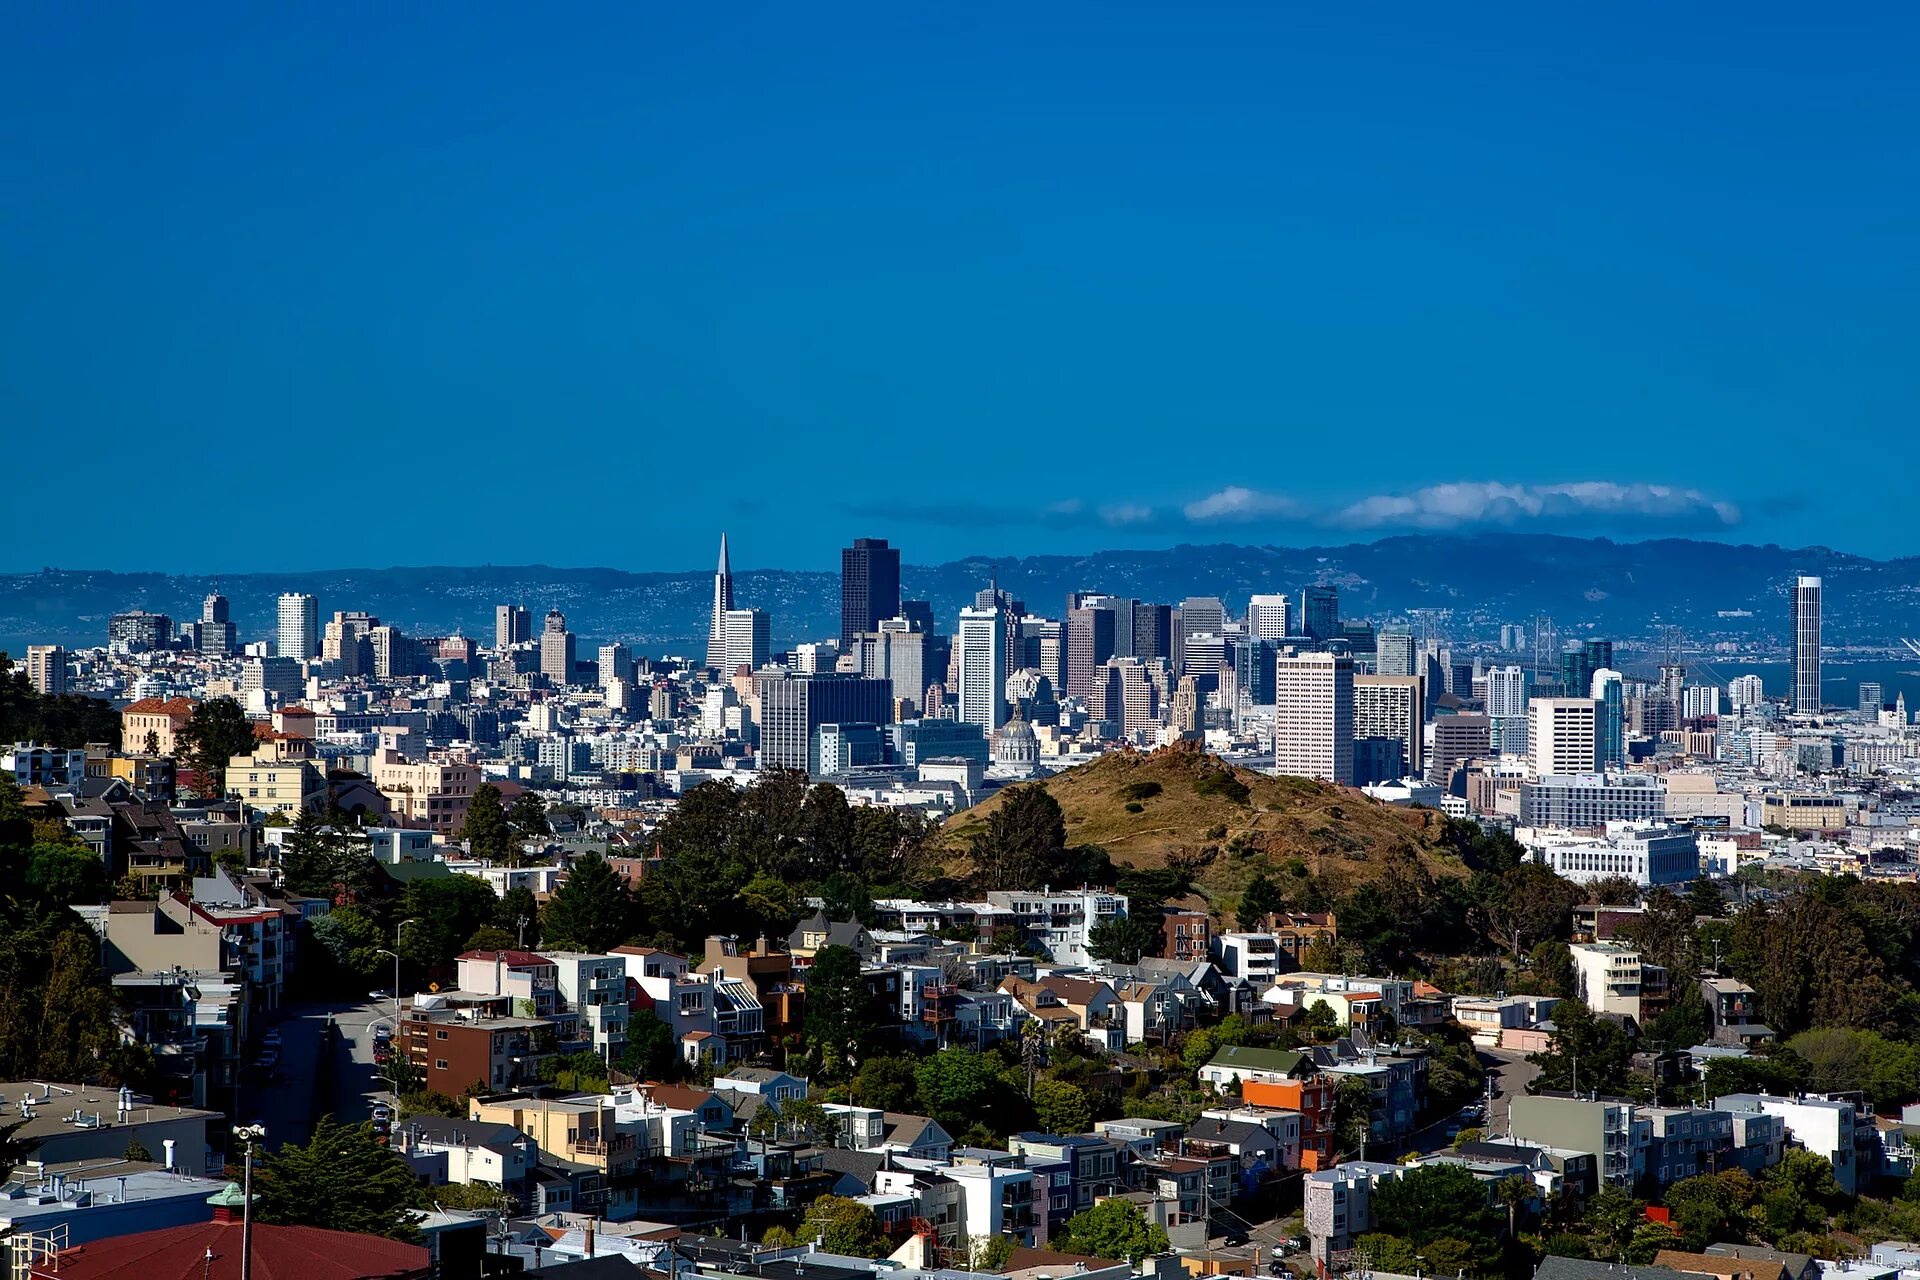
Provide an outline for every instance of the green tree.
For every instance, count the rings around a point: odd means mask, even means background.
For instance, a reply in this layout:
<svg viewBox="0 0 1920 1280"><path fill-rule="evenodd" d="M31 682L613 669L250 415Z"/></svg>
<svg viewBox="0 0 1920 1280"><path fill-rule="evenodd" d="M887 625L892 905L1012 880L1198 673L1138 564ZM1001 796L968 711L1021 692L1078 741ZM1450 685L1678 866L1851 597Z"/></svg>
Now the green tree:
<svg viewBox="0 0 1920 1280"><path fill-rule="evenodd" d="M196 704L186 723L176 735L176 747L190 767L203 777L209 795L226 795L225 774L231 758L252 753L256 741L253 725L237 702L229 696L205 699Z"/></svg>
<svg viewBox="0 0 1920 1280"><path fill-rule="evenodd" d="M1577 993L1576 974L1568 945L1558 940L1546 940L1536 944L1529 953L1526 969L1518 985L1522 993L1572 999Z"/></svg>
<svg viewBox="0 0 1920 1280"><path fill-rule="evenodd" d="M460 945L462 953L474 951L491 951L496 952L516 949L516 941L513 935L495 925L488 924L480 927Z"/></svg>
<svg viewBox="0 0 1920 1280"><path fill-rule="evenodd" d="M1500 1224L1498 1212L1489 1205L1486 1189L1465 1167L1451 1164L1438 1164L1412 1169L1399 1178L1382 1180L1373 1193L1373 1219L1376 1229L1409 1240L1417 1247L1442 1236L1462 1238L1490 1252L1498 1239Z"/></svg>
<svg viewBox="0 0 1920 1280"><path fill-rule="evenodd" d="M546 945L553 949L570 948L601 953L624 940L632 930L632 899L625 885L602 857L590 853L572 862L565 881L549 900L541 923Z"/></svg>
<svg viewBox="0 0 1920 1280"><path fill-rule="evenodd" d="M968 1270L996 1273L1004 1271L1017 1244L1014 1237L1007 1235L970 1235L965 1238L965 1246L958 1264Z"/></svg>
<svg viewBox="0 0 1920 1280"><path fill-rule="evenodd" d="M1754 1092L1790 1096L1807 1088L1808 1072L1806 1064L1790 1051L1778 1048L1773 1053L1743 1058L1712 1058L1705 1071L1703 1090L1710 1099L1728 1094Z"/></svg>
<svg viewBox="0 0 1920 1280"><path fill-rule="evenodd" d="M1243 891L1236 912L1236 920L1242 930L1255 931L1264 928L1267 917L1284 909L1285 901L1280 890L1263 870L1255 874Z"/></svg>
<svg viewBox="0 0 1920 1280"><path fill-rule="evenodd" d="M1804 1088L1817 1092L1862 1092L1883 1112L1912 1099L1920 1073L1920 1048L1903 1041L1893 1040L1874 1031L1845 1027L1820 1027L1799 1033L1787 1041L1784 1048L1806 1066Z"/></svg>
<svg viewBox="0 0 1920 1280"><path fill-rule="evenodd" d="M508 863L514 849L512 828L498 787L489 782L481 782L470 798L464 821L456 837L464 842L473 856L495 863Z"/></svg>
<svg viewBox="0 0 1920 1280"><path fill-rule="evenodd" d="M1647 1023L1641 1038L1648 1044L1670 1050L1684 1049L1704 1042L1711 1030L1710 1014L1698 983L1688 979L1689 970L1676 974L1678 989L1668 1009Z"/></svg>
<svg viewBox="0 0 1920 1280"><path fill-rule="evenodd" d="M501 896L494 912L492 924L515 937L515 947L533 948L540 944L541 925L539 904L532 890L524 886L515 886Z"/></svg>
<svg viewBox="0 0 1920 1280"><path fill-rule="evenodd" d="M1088 952L1094 958L1129 965L1137 963L1142 956L1156 952L1162 942L1162 930L1159 922L1142 916L1126 915L1113 917L1093 926L1088 933Z"/></svg>
<svg viewBox="0 0 1920 1280"><path fill-rule="evenodd" d="M426 1193L432 1204L439 1209L473 1212L489 1212L506 1215L518 1212L520 1206L515 1197L485 1183L447 1183L429 1187Z"/></svg>
<svg viewBox="0 0 1920 1280"><path fill-rule="evenodd" d="M1138 1207L1126 1200L1115 1198L1102 1201L1070 1218L1060 1233L1050 1242L1050 1247L1063 1253L1113 1259L1124 1259L1136 1265L1147 1257L1167 1252L1170 1246L1166 1232L1156 1224L1150 1223Z"/></svg>
<svg viewBox="0 0 1920 1280"><path fill-rule="evenodd" d="M1726 905L1725 899L1718 886L1711 878L1701 876L1690 883L1687 895L1690 908L1696 917L1718 917L1724 913Z"/></svg>
<svg viewBox="0 0 1920 1280"><path fill-rule="evenodd" d="M1572 908L1585 896L1580 888L1543 866L1526 862L1502 872L1476 874L1472 880L1473 916L1486 936L1516 960L1540 941L1563 935L1569 927ZM1346 932L1346 920L1342 917L1342 932Z"/></svg>
<svg viewBox="0 0 1920 1280"><path fill-rule="evenodd" d="M1615 1093L1625 1089L1631 1066L1632 1043L1616 1022L1596 1017L1585 1003L1577 999L1563 999L1555 1005L1553 1017L1554 1029L1548 1050L1528 1056L1541 1070L1532 1087L1542 1090L1579 1090Z"/></svg>
<svg viewBox="0 0 1920 1280"><path fill-rule="evenodd" d="M1837 884L1800 890L1776 903L1757 901L1742 909L1733 921L1731 961L1736 974L1755 988L1764 1021L1784 1037L1815 1025L1886 1029L1900 1003L1898 992L1887 976L1885 959L1876 952L1865 922L1846 905L1847 885Z"/></svg>
<svg viewBox="0 0 1920 1280"><path fill-rule="evenodd" d="M1075 1085L1058 1079L1041 1079L1035 1083L1033 1101L1037 1123L1044 1132L1060 1135L1081 1134L1091 1129L1093 1122L1092 1109L1086 1091Z"/></svg>
<svg viewBox="0 0 1920 1280"><path fill-rule="evenodd" d="M423 971L440 969L452 964L467 939L491 921L498 901L489 885L475 876L453 875L438 879L408 882L402 902L403 918L413 921L401 931L399 950L407 962Z"/></svg>
<svg viewBox="0 0 1920 1280"><path fill-rule="evenodd" d="M666 1081L679 1076L681 1065L671 1027L650 1010L640 1008L629 1017L626 1042L618 1063L621 1070L641 1080Z"/></svg>
<svg viewBox="0 0 1920 1280"><path fill-rule="evenodd" d="M259 1198L257 1212L262 1222L386 1236L403 1242L418 1239L412 1210L427 1207L423 1189L402 1157L381 1142L370 1124L345 1125L322 1113L307 1144L285 1144L256 1164L255 1183Z"/></svg>
<svg viewBox="0 0 1920 1280"><path fill-rule="evenodd" d="M865 1057L867 1048L879 1039L878 1013L863 981L859 954L846 946L830 945L819 949L806 973L805 1021L808 1044L822 1052L829 1071L835 1073Z"/></svg>
<svg viewBox="0 0 1920 1280"><path fill-rule="evenodd" d="M960 1134L982 1117L1001 1115L1016 1101L991 1058L974 1051L958 1047L942 1050L922 1060L914 1075L921 1106L951 1134Z"/></svg>
<svg viewBox="0 0 1920 1280"><path fill-rule="evenodd" d="M1683 1242L1679 1234L1669 1225L1650 1221L1640 1223L1633 1229L1625 1249L1625 1262L1632 1267L1649 1265L1660 1252L1680 1248Z"/></svg>
<svg viewBox="0 0 1920 1280"><path fill-rule="evenodd" d="M872 896L863 880L855 873L847 871L835 871L827 876L819 885L822 910L830 921L857 921L864 925L871 925L876 918ZM837 788L831 788L836 794L840 794Z"/></svg>
<svg viewBox="0 0 1920 1280"><path fill-rule="evenodd" d="M885 1256L891 1249L872 1210L858 1201L835 1195L818 1197L809 1207L797 1240L817 1240L822 1251L849 1257L877 1258Z"/></svg>
<svg viewBox="0 0 1920 1280"><path fill-rule="evenodd" d="M543 1082L551 1084L564 1092L598 1094L606 1092L610 1086L606 1065L597 1053L589 1048L570 1054L544 1058L540 1065L540 1075Z"/></svg>
<svg viewBox="0 0 1920 1280"><path fill-rule="evenodd" d="M42 1001L38 1054L39 1075L56 1080L86 1080L101 1074L103 1064L119 1044L113 1000L98 970L98 943L89 930L78 926L61 933L53 945Z"/></svg>
<svg viewBox="0 0 1920 1280"><path fill-rule="evenodd" d="M849 1101L859 1105L878 1108L884 1111L915 1112L919 1105L916 1073L918 1064L914 1058L897 1055L875 1055L862 1061L849 1086Z"/></svg>
<svg viewBox="0 0 1920 1280"><path fill-rule="evenodd" d="M72 841L55 845L41 844L34 847L30 856L26 877L28 885L36 895L47 901L68 904L96 904L106 901L111 891L109 876L100 858L83 844Z"/></svg>
<svg viewBox="0 0 1920 1280"><path fill-rule="evenodd" d="M1666 968L1677 980L1693 974L1698 970L1695 915L1690 898L1681 896L1664 887L1654 889L1648 894L1642 912L1623 923L1619 932L1623 938L1637 946L1647 961Z"/></svg>
<svg viewBox="0 0 1920 1280"><path fill-rule="evenodd" d="M1663 1198L1675 1228L1682 1234L1685 1249L1697 1252L1712 1243L1740 1243L1749 1237L1748 1211L1759 1195L1759 1187L1747 1173L1737 1169L1714 1174L1704 1174L1676 1181L1666 1189Z"/></svg>
<svg viewBox="0 0 1920 1280"><path fill-rule="evenodd" d="M309 927L311 939L349 984L359 985L362 990L376 982L385 961L377 953L386 941L378 923L364 908L353 906L337 907L313 920Z"/></svg>
<svg viewBox="0 0 1920 1280"><path fill-rule="evenodd" d="M1027 888L1056 880L1066 861L1066 824L1062 808L1042 784L1032 783L1006 789L988 819L985 829L974 838L971 851L976 871L985 889Z"/></svg>
<svg viewBox="0 0 1920 1280"><path fill-rule="evenodd" d="M549 821L546 801L537 791L526 790L516 795L506 808L505 818L516 846L522 841L551 834L552 828Z"/></svg>

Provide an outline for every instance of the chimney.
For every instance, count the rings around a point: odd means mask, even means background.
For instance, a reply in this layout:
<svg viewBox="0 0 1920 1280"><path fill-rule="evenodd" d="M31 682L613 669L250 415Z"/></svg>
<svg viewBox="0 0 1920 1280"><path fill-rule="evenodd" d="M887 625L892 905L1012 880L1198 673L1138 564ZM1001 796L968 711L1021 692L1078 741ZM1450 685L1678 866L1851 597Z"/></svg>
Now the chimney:
<svg viewBox="0 0 1920 1280"><path fill-rule="evenodd" d="M175 1172L175 1163L176 1141L172 1139L165 1139L163 1143L163 1158L165 1170L169 1172Z"/></svg>
<svg viewBox="0 0 1920 1280"><path fill-rule="evenodd" d="M585 1257L590 1259L595 1256L595 1234L593 1222L589 1221L584 1227L584 1247Z"/></svg>

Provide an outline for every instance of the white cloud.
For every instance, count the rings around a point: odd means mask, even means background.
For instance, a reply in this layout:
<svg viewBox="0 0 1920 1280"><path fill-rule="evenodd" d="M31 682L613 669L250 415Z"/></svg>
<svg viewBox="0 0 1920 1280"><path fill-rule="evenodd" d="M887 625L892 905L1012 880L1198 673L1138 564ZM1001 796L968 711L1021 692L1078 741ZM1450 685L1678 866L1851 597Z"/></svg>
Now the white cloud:
<svg viewBox="0 0 1920 1280"><path fill-rule="evenodd" d="M1188 504L1182 510L1188 520L1198 522L1227 521L1250 521L1297 518L1303 513L1299 504L1285 495L1258 491L1236 485L1230 485L1204 498Z"/></svg>
<svg viewBox="0 0 1920 1280"><path fill-rule="evenodd" d="M1591 481L1551 485L1513 485L1490 482L1471 482L1435 485L1404 495L1375 495L1348 505L1332 518L1337 525L1360 528L1391 526L1444 529L1476 524L1513 524L1537 520L1652 520L1700 525L1730 526L1739 523L1740 513L1736 505L1712 499L1695 489L1653 484Z"/></svg>
<svg viewBox="0 0 1920 1280"><path fill-rule="evenodd" d="M1120 503L1101 506L1099 512L1100 518L1108 525L1119 526L1151 523L1155 517L1155 511L1151 506L1138 503Z"/></svg>

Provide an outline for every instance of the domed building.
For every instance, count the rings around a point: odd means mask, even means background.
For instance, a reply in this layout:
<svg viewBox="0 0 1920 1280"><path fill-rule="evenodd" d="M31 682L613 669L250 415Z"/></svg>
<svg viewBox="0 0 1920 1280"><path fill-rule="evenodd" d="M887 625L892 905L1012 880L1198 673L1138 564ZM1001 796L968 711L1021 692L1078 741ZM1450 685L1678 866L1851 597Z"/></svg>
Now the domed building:
<svg viewBox="0 0 1920 1280"><path fill-rule="evenodd" d="M993 772L1001 777L1030 778L1039 774L1039 742L1032 727L1021 714L1016 702L1012 717L992 735L991 754Z"/></svg>

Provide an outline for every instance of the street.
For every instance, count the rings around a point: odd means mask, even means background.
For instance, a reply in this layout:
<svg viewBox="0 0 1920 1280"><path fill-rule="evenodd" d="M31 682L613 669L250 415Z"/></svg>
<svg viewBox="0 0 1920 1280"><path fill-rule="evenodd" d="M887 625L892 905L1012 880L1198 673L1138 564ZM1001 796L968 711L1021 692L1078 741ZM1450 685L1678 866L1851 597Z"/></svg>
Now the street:
<svg viewBox="0 0 1920 1280"><path fill-rule="evenodd" d="M1513 1097L1525 1094L1527 1086L1539 1075L1539 1068L1528 1060L1525 1054L1503 1049L1481 1049L1478 1054L1495 1077L1495 1090L1485 1129L1487 1133L1505 1135L1509 1127L1509 1108Z"/></svg>
<svg viewBox="0 0 1920 1280"><path fill-rule="evenodd" d="M267 1085L248 1078L242 1086L240 1109L248 1122L266 1126L268 1147L308 1141L318 1100L341 1121L355 1123L369 1119L379 1086L374 1069L369 1022L391 1016L391 1005L336 1002L293 1003L282 1008L277 1026L281 1036L279 1078ZM330 1097L321 1101L314 1098L320 1074L322 1034L329 1016L335 1020L341 1034L332 1051Z"/></svg>

